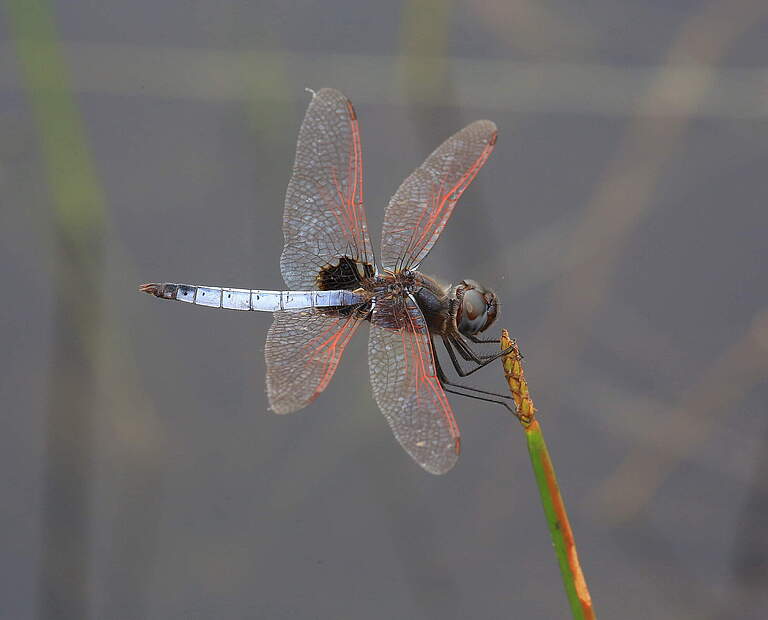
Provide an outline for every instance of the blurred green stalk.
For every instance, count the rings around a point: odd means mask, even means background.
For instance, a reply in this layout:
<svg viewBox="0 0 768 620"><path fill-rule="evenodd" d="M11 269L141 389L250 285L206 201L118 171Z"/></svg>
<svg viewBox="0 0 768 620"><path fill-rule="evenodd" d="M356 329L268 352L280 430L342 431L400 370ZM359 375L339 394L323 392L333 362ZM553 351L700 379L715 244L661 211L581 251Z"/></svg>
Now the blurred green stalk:
<svg viewBox="0 0 768 620"><path fill-rule="evenodd" d="M53 202L52 235L41 235L52 242L50 250L55 258L51 284L54 294L52 317L54 322L44 472L39 617L81 620L88 617L89 538L88 513L93 463L93 414L96 378L96 348L101 319L101 287L103 260L104 201L93 167L65 65L59 46L51 6L43 0L7 0L9 26L20 64L21 74L38 132L42 169Z"/></svg>
<svg viewBox="0 0 768 620"><path fill-rule="evenodd" d="M530 396L522 365L522 357L515 342L510 339L507 330L502 330L501 348L506 349L513 345L513 350L502 358L505 375L516 406L518 418L525 431L529 455L554 548L556 553L566 594L571 608L573 618L579 620L593 620L595 616L589 592L578 558L575 541L555 473L539 423L535 418L536 409Z"/></svg>
<svg viewBox="0 0 768 620"><path fill-rule="evenodd" d="M46 0L6 0L10 17L10 27L21 66L23 78L38 129L44 167L52 195L58 224L71 241L76 242L91 237L102 228L104 211L102 191L95 176L81 121L72 92L69 75L59 46L51 8Z"/></svg>

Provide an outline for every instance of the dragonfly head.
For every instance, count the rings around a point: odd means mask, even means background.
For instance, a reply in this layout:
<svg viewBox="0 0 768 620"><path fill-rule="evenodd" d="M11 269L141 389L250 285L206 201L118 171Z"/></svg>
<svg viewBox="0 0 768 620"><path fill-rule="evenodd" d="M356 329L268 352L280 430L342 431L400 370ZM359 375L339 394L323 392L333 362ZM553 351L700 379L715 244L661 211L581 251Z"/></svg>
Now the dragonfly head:
<svg viewBox="0 0 768 620"><path fill-rule="evenodd" d="M494 323L498 310L498 302L496 294L491 290L486 288L474 280L465 279L454 288L457 301L456 324L459 332L466 336L471 336L484 331Z"/></svg>

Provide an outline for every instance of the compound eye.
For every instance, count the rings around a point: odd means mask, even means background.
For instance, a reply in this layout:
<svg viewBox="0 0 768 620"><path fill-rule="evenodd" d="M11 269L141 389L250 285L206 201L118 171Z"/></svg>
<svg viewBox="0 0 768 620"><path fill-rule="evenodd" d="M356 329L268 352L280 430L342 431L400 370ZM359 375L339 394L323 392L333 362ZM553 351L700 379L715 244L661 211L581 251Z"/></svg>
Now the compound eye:
<svg viewBox="0 0 768 620"><path fill-rule="evenodd" d="M476 290L467 290L462 298L464 314L471 320L476 320L485 310L485 301L482 295Z"/></svg>
<svg viewBox="0 0 768 620"><path fill-rule="evenodd" d="M483 330L488 323L487 311L488 307L485 298L481 293L474 289L466 289L461 298L457 315L457 326L460 332L465 335L473 335Z"/></svg>

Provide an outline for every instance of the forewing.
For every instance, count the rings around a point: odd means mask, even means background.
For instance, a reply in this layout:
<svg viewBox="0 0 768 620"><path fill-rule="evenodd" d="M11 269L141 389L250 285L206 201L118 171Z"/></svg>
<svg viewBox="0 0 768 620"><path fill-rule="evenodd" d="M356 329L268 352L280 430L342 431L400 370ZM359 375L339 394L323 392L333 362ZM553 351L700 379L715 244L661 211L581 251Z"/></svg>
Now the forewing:
<svg viewBox="0 0 768 620"><path fill-rule="evenodd" d="M369 366L374 397L398 441L417 463L430 473L441 474L451 469L456 462L460 449L460 433L448 400L436 375L430 340L424 317L417 304L410 298L377 299L371 320L372 324L369 343Z"/></svg>
<svg viewBox="0 0 768 620"><path fill-rule="evenodd" d="M332 89L322 89L313 95L299 133L294 168L287 189L284 212L283 228L285 243L281 259L281 271L287 287L293 289L315 289L315 279L321 268L329 264L336 265L343 255L372 264L373 258L367 227L363 201L361 148L357 117L350 101L341 93Z"/></svg>
<svg viewBox="0 0 768 620"><path fill-rule="evenodd" d="M361 322L355 315L344 317L329 316L316 309L299 311L287 311L274 313L273 323L268 331L265 348L267 393L272 410L280 414L291 413L304 407L317 397L328 385L337 367L346 346Z"/></svg>
<svg viewBox="0 0 768 620"><path fill-rule="evenodd" d="M381 258L383 267L388 270L415 269L426 256L445 226L457 201L475 177L493 150L497 135L496 125L492 121L483 120L474 122L452 136L436 149L402 184L389 202L384 218Z"/></svg>

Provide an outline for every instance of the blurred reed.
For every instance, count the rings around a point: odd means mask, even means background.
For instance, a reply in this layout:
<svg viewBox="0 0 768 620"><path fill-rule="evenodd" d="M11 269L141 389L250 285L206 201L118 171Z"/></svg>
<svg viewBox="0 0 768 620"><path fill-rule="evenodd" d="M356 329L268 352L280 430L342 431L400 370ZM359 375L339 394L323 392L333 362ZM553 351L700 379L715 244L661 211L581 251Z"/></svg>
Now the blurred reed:
<svg viewBox="0 0 768 620"><path fill-rule="evenodd" d="M667 61L650 84L645 96L641 98L617 154L609 163L593 197L565 240L560 275L552 293L549 308L537 330L538 335L531 345L551 374L544 378L547 387L562 383L574 369L573 360L578 359L590 337L592 322L607 298L622 251L640 224L654 207L654 191L669 163L680 150L692 118L698 114L718 75L718 66L732 45L746 32L762 23L768 13L768 5L758 0L717 1L709 3L683 25L667 56ZM700 431L692 425L684 425L676 437L676 448L663 459L656 460L656 442L638 448L597 492L601 499L598 505L608 510L611 519L628 519L648 502L664 475L699 442ZM706 385L722 366L734 363L731 352L725 352L699 383ZM698 71L680 81L682 67L698 67ZM676 101L677 114L669 116L663 113L670 101ZM741 387L746 391L759 377L747 372L752 379ZM691 394L701 387L698 383L683 392ZM633 480L631 497L627 495L627 480Z"/></svg>
<svg viewBox="0 0 768 620"><path fill-rule="evenodd" d="M11 29L30 103L38 129L43 164L53 203L53 251L58 259L53 264L54 328L47 434L47 453L44 474L43 552L40 579L40 617L45 618L81 619L88 616L89 501L93 474L96 356L102 311L101 287L103 258L104 197L94 172L79 114L72 95L69 74L60 53L56 30L48 3L41 0L12 0L8 3Z"/></svg>
<svg viewBox="0 0 768 620"><path fill-rule="evenodd" d="M717 74L717 65L729 48L744 32L760 23L768 11L768 5L758 0L743 0L736 2L717 0L706 5L702 11L685 23L669 52L666 64L662 67L637 105L636 112L616 155L608 164L602 180L571 233L563 263L563 273L552 294L549 310L538 329L539 337L535 347L536 351L557 351L552 368L568 369L571 359L578 357L589 336L592 321L606 298L623 248L642 221L654 207L654 191L668 164L679 151L692 117L711 88ZM679 68L694 65L699 72L690 74L689 79L681 82ZM665 116L663 111L670 101L677 101L679 115ZM565 364L555 364L556 359L565 360Z"/></svg>
<svg viewBox="0 0 768 620"><path fill-rule="evenodd" d="M596 506L597 514L611 522L622 523L634 518L652 500L653 496L675 466L687 458L724 424L735 411L734 405L755 385L765 379L765 369L768 364L768 309L754 317L753 323L741 339L734 343L730 349L720 354L697 382L686 389L677 403L671 405L661 421L650 428L646 441L640 442L625 456L619 467L586 498L585 505Z"/></svg>
<svg viewBox="0 0 768 620"><path fill-rule="evenodd" d="M114 298L104 299L101 284L115 274L108 271L107 239L111 249L113 272L136 273L130 257L126 254L119 237L111 232L106 201L95 169L48 3L35 0L9 3L12 31L39 137L42 161L54 209L51 259L47 264L55 295L53 348L51 354L50 385L44 489L39 614L41 618L86 618L93 610L93 590L100 586L105 604L133 617L142 617L150 573L145 569L153 557L161 477L159 457L163 434L137 369L132 344L126 337L125 309ZM107 517L97 528L91 497L99 478L106 478L106 487L113 491ZM92 542L100 529L113 540L112 551L104 566L89 563Z"/></svg>
<svg viewBox="0 0 768 620"><path fill-rule="evenodd" d="M67 54L72 66L73 86L78 93L134 96L138 94L155 99L248 104L256 99L279 104L304 101L303 87L321 84L335 84L343 87L358 104L409 105L412 96L405 89L408 60L398 55L253 49L247 50L203 49L156 45L145 46L108 42L68 41ZM663 118L681 116L689 118L764 119L768 114L764 101L765 68L723 68L701 93L702 67L693 61L662 68L679 90L662 92L653 108L638 108L638 101L646 96L650 87L658 78L660 67L613 66L580 59L561 60L472 58L452 55L442 60L429 56L416 61L413 76L431 68L445 66L442 83L430 77L429 84L445 84L450 77L450 98L445 92L418 87L422 105L478 109L525 114L586 114L620 118L633 117L641 112ZM14 87L7 69L11 48L0 41L0 87ZM280 72L285 67L285 89L261 88L261 75L270 80ZM691 108L688 92L698 92L697 104Z"/></svg>

